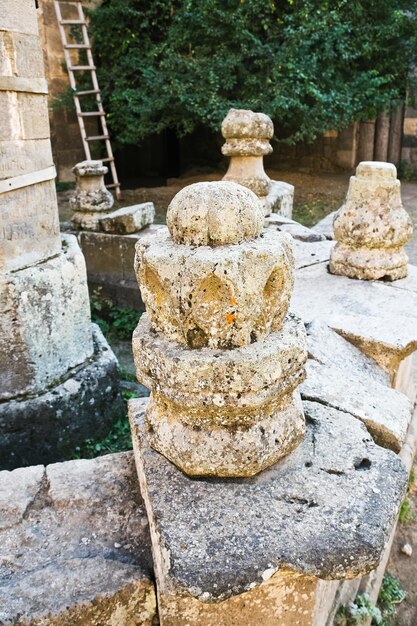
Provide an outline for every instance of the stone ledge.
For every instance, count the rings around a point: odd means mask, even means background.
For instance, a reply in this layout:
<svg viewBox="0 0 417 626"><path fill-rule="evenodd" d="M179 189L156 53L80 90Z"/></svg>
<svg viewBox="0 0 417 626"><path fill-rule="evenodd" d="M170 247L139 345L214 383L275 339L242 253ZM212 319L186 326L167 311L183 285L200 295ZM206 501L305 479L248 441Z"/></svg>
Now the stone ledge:
<svg viewBox="0 0 417 626"><path fill-rule="evenodd" d="M409 278L405 279L404 288L399 288L397 283L392 284L379 281L364 281L329 274L327 263L318 263L298 270L291 304L293 311L307 323L316 319L324 322L359 348L390 373L393 378L401 361L417 349L417 294L409 284L414 282L416 274L412 268Z"/></svg>
<svg viewBox="0 0 417 626"><path fill-rule="evenodd" d="M121 453L90 460L71 461L45 467L38 466L0 472L0 508L2 512L0 575L0 623L4 626L98 626L107 625L140 626L150 625L156 613L148 523L137 483L132 453Z"/></svg>
<svg viewBox="0 0 417 626"><path fill-rule="evenodd" d="M123 415L124 408L119 392L119 379L116 359L97 325L93 325L94 355L80 366L70 371L63 380L44 393L19 400L12 400L0 403L0 468L11 469L23 465L30 465L41 461L45 463L60 460L67 450L88 437L105 435L116 415Z"/></svg>
<svg viewBox="0 0 417 626"><path fill-rule="evenodd" d="M306 435L303 443L287 457L259 475L248 479L193 479L185 476L167 460L149 447L143 416L146 401L130 401L130 412L135 454L142 494L144 498L150 524L158 586L162 592L183 593L205 602L217 602L255 588L283 568L288 567L297 572L325 579L348 579L367 573L378 565L407 485L407 473L395 454L374 444L363 425L356 419L342 412L311 402L304 403L307 421Z"/></svg>

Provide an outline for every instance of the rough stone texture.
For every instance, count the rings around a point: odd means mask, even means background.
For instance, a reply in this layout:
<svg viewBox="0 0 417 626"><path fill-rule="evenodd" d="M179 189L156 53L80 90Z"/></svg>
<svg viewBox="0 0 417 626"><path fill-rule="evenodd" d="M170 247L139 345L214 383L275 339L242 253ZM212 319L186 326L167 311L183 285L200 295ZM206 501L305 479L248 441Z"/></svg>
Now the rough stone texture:
<svg viewBox="0 0 417 626"><path fill-rule="evenodd" d="M0 399L7 399L29 393L38 393L47 386L54 383L70 369L84 362L93 353L88 292L84 259L74 236L64 234L62 241L62 253L58 256L33 267L0 276L0 308L1 314L0 337Z"/></svg>
<svg viewBox="0 0 417 626"><path fill-rule="evenodd" d="M274 130L272 120L263 113L255 113L249 110L237 109L230 109L222 124L222 134L226 141L222 148L222 154L231 157L228 170L223 179L238 183L250 189L260 197L264 197L269 194L271 187L271 181L264 171L263 156L272 153L272 147L269 142L273 135Z"/></svg>
<svg viewBox="0 0 417 626"><path fill-rule="evenodd" d="M302 399L318 402L350 414L363 422L377 444L399 452L403 446L411 419L413 406L409 399L400 392L390 388L390 378L387 372L381 369L375 362L322 323L314 322L307 326L308 344L307 378L300 388Z"/></svg>
<svg viewBox="0 0 417 626"><path fill-rule="evenodd" d="M253 192L233 182L216 181L196 183L186 187L176 194L168 207L167 216L167 224L171 237L176 244L185 244L191 246L221 246L251 240L259 236L263 227L263 216L259 200Z"/></svg>
<svg viewBox="0 0 417 626"><path fill-rule="evenodd" d="M295 239L294 244L295 266L296 270L297 270L320 263L328 262L330 255L330 251L334 244L334 242L326 240L317 242L303 242Z"/></svg>
<svg viewBox="0 0 417 626"><path fill-rule="evenodd" d="M266 218L266 225L269 227L273 227L282 232L286 232L292 235L293 238L300 241L309 242L325 241L324 235L317 233L295 221L282 215L273 214Z"/></svg>
<svg viewBox="0 0 417 626"><path fill-rule="evenodd" d="M396 177L396 168L392 163L365 161L358 165L355 176L351 177L349 188L345 203L337 213L334 220L334 233L337 243L331 254L329 268L332 273L367 280L385 278L389 280L395 280L406 276L408 259L403 247L410 238L412 233L411 219L401 205L400 184Z"/></svg>
<svg viewBox="0 0 417 626"><path fill-rule="evenodd" d="M153 391L147 411L147 419L152 446L190 475L211 475L234 476L250 475L258 472L291 451L302 439L304 432L304 419L298 393L294 391L304 377L303 365L306 358L304 325L289 315L280 332L271 334L264 340L239 349L222 351L185 349L179 344L168 340L151 329L147 316L143 315L133 336L133 349L138 380Z"/></svg>
<svg viewBox="0 0 417 626"><path fill-rule="evenodd" d="M264 215L279 214L288 218L292 217L294 193L294 186L288 183L280 181L271 180L268 195L260 198L264 211Z"/></svg>
<svg viewBox="0 0 417 626"><path fill-rule="evenodd" d="M41 462L46 463L61 460L67 453L69 449L73 450L76 444L92 436L97 437L104 436L116 418L123 416L125 409L119 393L119 378L116 359L98 327L93 324L94 354L80 366L70 371L54 385L39 395L29 396L0 403L0 467L7 469Z"/></svg>
<svg viewBox="0 0 417 626"><path fill-rule="evenodd" d="M73 169L76 179L76 187L74 195L69 201L74 211L72 218L72 223L75 228L86 230L100 230L100 213L108 213L109 209L113 206L114 200L112 195L105 186L104 181L104 175L108 172L108 168L99 160L87 160L77 164Z"/></svg>
<svg viewBox="0 0 417 626"><path fill-rule="evenodd" d="M333 211L313 226L310 229L317 233L324 235L327 240L333 240L334 238L333 224L337 211Z"/></svg>
<svg viewBox="0 0 417 626"><path fill-rule="evenodd" d="M155 215L155 209L152 202L146 202L141 204L122 208L115 211L100 218L99 222L102 230L108 233L125 234L129 234L137 232L149 225L153 223Z"/></svg>
<svg viewBox="0 0 417 626"><path fill-rule="evenodd" d="M360 281L341 276L335 276L329 273L326 263L318 263L298 270L291 305L293 311L307 323L315 319L323 321L371 357L394 378L401 361L417 349L417 293L409 289L400 289L396 287L397 283L371 282Z"/></svg>
<svg viewBox="0 0 417 626"><path fill-rule="evenodd" d="M141 400L132 400L130 410L135 454L141 488L149 518L161 612L163 617L165 595L195 598L203 615L207 603L218 603L217 616L222 616L222 600L248 591L248 600L264 588L265 583L287 567L300 574L327 579L354 578L375 568L382 554L407 484L407 472L395 454L376 445L360 422L346 413L312 402L304 402L307 424L306 436L302 444L288 456L257 476L249 479L190 479L150 447L143 416L145 406ZM240 623L254 624L261 623L245 619L245 605L250 615L251 601L240 605ZM264 623L273 623L275 605L265 617ZM180 624L173 618L162 624Z"/></svg>
<svg viewBox="0 0 417 626"><path fill-rule="evenodd" d="M166 229L160 229L152 237L140 239L136 247L136 272L142 296L153 327L171 339L192 347L230 348L242 346L261 339L271 331L279 330L285 317L293 286L293 264L292 241L289 235L268 230L260 238L237 245L211 248L207 246L192 248L174 243L170 238Z"/></svg>
<svg viewBox="0 0 417 626"><path fill-rule="evenodd" d="M148 523L137 485L132 453L122 453L89 460L70 461L65 463L0 472L0 507L2 511L0 573L0 623L5 626L127 626L151 625L156 614L154 589L151 577L151 559Z"/></svg>

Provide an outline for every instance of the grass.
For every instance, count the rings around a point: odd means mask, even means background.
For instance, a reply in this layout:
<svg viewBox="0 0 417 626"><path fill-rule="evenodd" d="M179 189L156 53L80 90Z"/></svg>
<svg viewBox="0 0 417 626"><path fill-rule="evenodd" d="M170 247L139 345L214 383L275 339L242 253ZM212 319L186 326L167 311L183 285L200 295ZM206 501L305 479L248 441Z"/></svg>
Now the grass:
<svg viewBox="0 0 417 626"><path fill-rule="evenodd" d="M91 313L92 321L98 324L103 333L111 339L112 336L121 339L130 339L134 330L138 323L141 313L134 309L117 306L113 303L111 299L103 297L101 293L101 286L93 291L90 299Z"/></svg>
<svg viewBox="0 0 417 626"><path fill-rule="evenodd" d="M299 222L305 226L310 227L314 225L329 214L333 210L328 201L318 198L294 207L292 219Z"/></svg>
<svg viewBox="0 0 417 626"><path fill-rule="evenodd" d="M350 602L347 606L340 607L337 614L334 622L334 626L367 626L370 622L372 626L390 626L391 618L395 616L397 605L403 601L406 596L406 592L402 589L399 580L389 574L385 574L381 587L376 606L372 604L369 595L365 593L357 596L354 602Z"/></svg>

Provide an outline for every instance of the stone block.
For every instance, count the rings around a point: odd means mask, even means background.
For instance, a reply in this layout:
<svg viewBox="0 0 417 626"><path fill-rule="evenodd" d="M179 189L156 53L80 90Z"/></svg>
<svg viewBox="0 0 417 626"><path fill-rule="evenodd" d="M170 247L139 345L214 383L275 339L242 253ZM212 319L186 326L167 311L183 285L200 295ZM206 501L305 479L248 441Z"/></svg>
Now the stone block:
<svg viewBox="0 0 417 626"><path fill-rule="evenodd" d="M11 178L48 168L53 164L51 145L49 139L33 139L35 140L15 141L0 141L0 180Z"/></svg>
<svg viewBox="0 0 417 626"><path fill-rule="evenodd" d="M63 237L61 254L39 265L4 275L1 280L0 299L1 304L0 341L0 398L4 400L26 394L38 393L49 385L54 384L72 368L79 365L92 356L93 346L90 321L89 300L84 259L74 236L68 235Z"/></svg>
<svg viewBox="0 0 417 626"><path fill-rule="evenodd" d="M48 139L50 134L47 103L47 96L39 93L33 94L10 91L0 91L0 109L2 113L0 120L0 141L17 141L35 139Z"/></svg>
<svg viewBox="0 0 417 626"><path fill-rule="evenodd" d="M376 445L360 422L346 413L312 402L304 402L307 425L306 435L302 444L284 459L257 476L249 479L195 479L188 477L150 447L143 417L146 402L134 400L129 403L135 455L141 489L149 519L159 597L159 613L162 626L183 624L184 614L190 623L205 625L244 623L249 626L260 624L318 626L316 607L312 607L311 598L321 581L352 579L376 568L385 547L407 484L407 473L396 454Z"/></svg>
<svg viewBox="0 0 417 626"><path fill-rule="evenodd" d="M319 234L324 235L326 239L330 240L334 240L333 224L337 211L334 211L330 213L311 228L315 232Z"/></svg>
<svg viewBox="0 0 417 626"><path fill-rule="evenodd" d="M32 78L43 78L44 74L43 55L38 36L33 34L26 34L11 32L3 29L0 33L0 76L14 76Z"/></svg>
<svg viewBox="0 0 417 626"><path fill-rule="evenodd" d="M155 209L152 201L140 204L121 208L100 218L99 223L103 231L107 233L123 234L131 234L139 231L153 223L155 215Z"/></svg>
<svg viewBox="0 0 417 626"><path fill-rule="evenodd" d="M265 221L268 227L275 228L281 232L286 232L292 235L294 239L305 242L313 242L326 240L325 239L324 235L317 233L297 222L284 216L275 214L271 214Z"/></svg>
<svg viewBox="0 0 417 626"><path fill-rule="evenodd" d="M295 264L296 270L298 270L315 264L328 262L331 249L335 243L327 240L315 242L306 242L298 240L294 240Z"/></svg>
<svg viewBox="0 0 417 626"><path fill-rule="evenodd" d="M30 0L13 0L13 10L10 9L10 0L0 0L0 13L2 20L1 29L5 31L10 31L29 34L38 35L38 28L36 4Z"/></svg>
<svg viewBox="0 0 417 626"><path fill-rule="evenodd" d="M2 550L0 577L0 621L3 626L69 626L84 624L90 626L112 625L135 626L150 626L157 615L153 582L148 524L142 500L137 486L134 465L131 453L121 453L90 460L80 460L51 465L0 472L0 504L3 519L7 522L0 531Z"/></svg>
<svg viewBox="0 0 417 626"><path fill-rule="evenodd" d="M264 211L265 215L274 214L278 214L288 218L292 218L294 191L294 186L286 182L271 180L270 183L270 187L268 195L260 199L264 207Z"/></svg>
<svg viewBox="0 0 417 626"><path fill-rule="evenodd" d="M398 281L393 284L375 281L361 281L342 276L337 276L330 274L326 263L320 263L298 270L291 304L292 309L306 323L318 318L359 348L390 373L391 379L393 379L401 361L417 349L417 293L409 288L397 288Z"/></svg>
<svg viewBox="0 0 417 626"><path fill-rule="evenodd" d="M50 180L0 194L0 273L18 270L43 261L60 253L61 247L59 232L59 222L54 181Z"/></svg>
<svg viewBox="0 0 417 626"><path fill-rule="evenodd" d="M301 395L304 400L316 401L350 414L363 422L376 443L398 453L402 448L412 416L413 405L406 396L390 387L390 376L371 359L321 322L313 322L307 326L308 344L307 378L300 387Z"/></svg>
<svg viewBox="0 0 417 626"><path fill-rule="evenodd" d="M79 443L88 438L104 437L115 420L124 416L125 409L119 393L119 378L117 361L98 327L92 324L94 347L94 354L82 365L68 372L58 383L37 395L7 401L0 403L0 467L8 469L41 462L46 463L61 460Z"/></svg>

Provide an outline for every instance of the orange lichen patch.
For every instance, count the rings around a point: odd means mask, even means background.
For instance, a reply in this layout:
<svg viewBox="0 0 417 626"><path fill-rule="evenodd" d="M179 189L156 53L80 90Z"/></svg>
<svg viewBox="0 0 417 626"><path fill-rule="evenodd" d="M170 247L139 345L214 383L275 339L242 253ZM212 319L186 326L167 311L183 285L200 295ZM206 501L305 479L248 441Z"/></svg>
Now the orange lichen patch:
<svg viewBox="0 0 417 626"><path fill-rule="evenodd" d="M232 297L229 304L232 306L238 305L237 304L237 300L233 297Z"/></svg>
<svg viewBox="0 0 417 626"><path fill-rule="evenodd" d="M232 324L234 322L235 318L235 314L233 313L227 313L225 314L226 320L229 324Z"/></svg>

